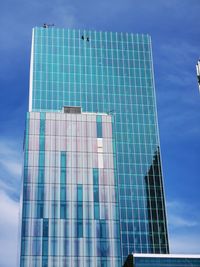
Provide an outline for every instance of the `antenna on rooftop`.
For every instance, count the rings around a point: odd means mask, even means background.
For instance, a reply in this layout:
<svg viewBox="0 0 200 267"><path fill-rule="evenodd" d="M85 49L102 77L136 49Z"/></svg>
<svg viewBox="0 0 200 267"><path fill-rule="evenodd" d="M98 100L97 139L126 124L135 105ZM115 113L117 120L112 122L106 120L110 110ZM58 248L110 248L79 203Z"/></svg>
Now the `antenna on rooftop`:
<svg viewBox="0 0 200 267"><path fill-rule="evenodd" d="M56 25L54 24L50 24L44 23L43 25L43 29L44 28L54 27Z"/></svg>
<svg viewBox="0 0 200 267"><path fill-rule="evenodd" d="M199 89L200 92L200 59L199 59L196 65L197 77Z"/></svg>

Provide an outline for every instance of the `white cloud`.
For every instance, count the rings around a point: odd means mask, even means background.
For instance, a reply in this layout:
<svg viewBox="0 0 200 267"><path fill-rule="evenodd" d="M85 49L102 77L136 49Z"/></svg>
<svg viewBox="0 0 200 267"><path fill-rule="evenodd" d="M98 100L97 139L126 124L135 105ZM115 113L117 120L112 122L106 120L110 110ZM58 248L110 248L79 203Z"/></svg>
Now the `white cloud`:
<svg viewBox="0 0 200 267"><path fill-rule="evenodd" d="M191 206L188 204L184 203L180 201L169 201L168 203L167 201L167 206L169 226L172 228L178 228L183 227L183 228L199 226L200 227L199 217L196 213L196 211L193 206Z"/></svg>
<svg viewBox="0 0 200 267"><path fill-rule="evenodd" d="M19 207L18 203L9 198L4 192L0 191L0 212L1 216L0 225L0 266L7 267L12 267L16 266L17 258L17 247L18 233L19 211Z"/></svg>
<svg viewBox="0 0 200 267"><path fill-rule="evenodd" d="M190 254L200 254L200 244L199 239L200 241L200 235L199 233L193 234L187 233L189 234L180 234L178 235L174 233L170 239L170 251L171 253Z"/></svg>
<svg viewBox="0 0 200 267"><path fill-rule="evenodd" d="M200 215L196 212L200 208L194 206L189 203L185 203L181 201L171 201L167 202L168 223L169 229L170 251L173 253L183 253L187 254L194 253L200 253L200 248L199 244L200 236Z"/></svg>
<svg viewBox="0 0 200 267"><path fill-rule="evenodd" d="M0 164L1 168L3 168L9 173L19 178L21 176L22 164L22 153L19 152L23 150L21 149L19 149L16 144L12 142L9 140L0 140Z"/></svg>
<svg viewBox="0 0 200 267"><path fill-rule="evenodd" d="M13 162L12 158L10 159L4 159L6 160L0 159L0 164L3 165L4 168L6 168L6 170L12 174L20 176L21 175L22 167L21 163L17 162Z"/></svg>
<svg viewBox="0 0 200 267"><path fill-rule="evenodd" d="M170 63L173 64L173 67L176 67L181 65L182 68L179 69L180 72L184 70L185 70L186 66L189 65L196 63L197 58L194 58L195 55L199 53L198 47L194 45L189 41L182 40L182 42L177 46L176 40L172 40L171 42L162 44L160 48L162 52L164 58L159 59L164 63L169 64L169 61L167 62L166 60L170 58L171 60L171 62ZM194 68L195 70L195 65Z"/></svg>
<svg viewBox="0 0 200 267"><path fill-rule="evenodd" d="M188 219L184 218L181 217L181 216L173 214L170 214L169 217L169 224L173 226L174 227L190 227L197 226L198 224L198 222L196 221L192 221Z"/></svg>
<svg viewBox="0 0 200 267"><path fill-rule="evenodd" d="M18 232L19 218L19 202L14 200L19 198L20 191L20 184L22 164L22 146L20 141L19 143L17 138L8 138L5 136L1 136L0 141L0 267L17 267Z"/></svg>

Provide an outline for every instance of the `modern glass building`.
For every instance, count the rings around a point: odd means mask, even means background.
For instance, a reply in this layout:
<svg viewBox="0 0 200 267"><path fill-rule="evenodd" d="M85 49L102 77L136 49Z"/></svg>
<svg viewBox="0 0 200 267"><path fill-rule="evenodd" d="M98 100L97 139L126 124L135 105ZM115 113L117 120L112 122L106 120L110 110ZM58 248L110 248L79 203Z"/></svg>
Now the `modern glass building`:
<svg viewBox="0 0 200 267"><path fill-rule="evenodd" d="M21 266L121 266L129 253L165 253L169 252L161 165L153 72L151 39L149 35L49 28L33 28L30 75L29 104L25 141L25 151L22 205ZM72 129L71 136L68 132L68 127Z"/></svg>
<svg viewBox="0 0 200 267"><path fill-rule="evenodd" d="M110 115L103 114L83 113L73 114L62 112L29 112L27 118L27 131L26 135L24 173L23 202L21 266L120 266L120 238L118 204L118 192L115 174L115 143L112 134L112 121Z"/></svg>
<svg viewBox="0 0 200 267"><path fill-rule="evenodd" d="M124 267L199 267L200 265L200 255L190 255L164 254L130 254L127 259L127 260L124 265Z"/></svg>

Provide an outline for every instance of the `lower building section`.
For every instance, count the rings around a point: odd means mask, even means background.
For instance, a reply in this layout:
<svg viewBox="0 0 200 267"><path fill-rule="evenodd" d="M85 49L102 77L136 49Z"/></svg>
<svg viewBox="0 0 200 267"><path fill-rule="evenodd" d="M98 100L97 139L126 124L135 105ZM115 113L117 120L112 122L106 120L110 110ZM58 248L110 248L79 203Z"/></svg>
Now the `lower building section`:
<svg viewBox="0 0 200 267"><path fill-rule="evenodd" d="M124 267L200 267L200 255L186 255L166 254L130 254L127 258L126 263L125 261Z"/></svg>
<svg viewBox="0 0 200 267"><path fill-rule="evenodd" d="M106 114L85 113L73 114L58 112L41 113L35 112L29 112L27 119L24 153L24 165L22 207L21 250L21 267L117 267L121 265L119 209L118 200L118 189L116 181L115 156L115 144L112 132L112 117Z"/></svg>

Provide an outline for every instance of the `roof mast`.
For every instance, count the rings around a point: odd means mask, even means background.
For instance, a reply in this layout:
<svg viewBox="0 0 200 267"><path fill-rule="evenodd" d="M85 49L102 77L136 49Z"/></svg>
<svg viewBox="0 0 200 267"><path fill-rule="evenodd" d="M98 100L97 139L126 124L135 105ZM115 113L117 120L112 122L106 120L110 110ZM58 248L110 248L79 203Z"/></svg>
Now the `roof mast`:
<svg viewBox="0 0 200 267"><path fill-rule="evenodd" d="M200 59L199 59L196 65L197 77L199 89L200 92Z"/></svg>

